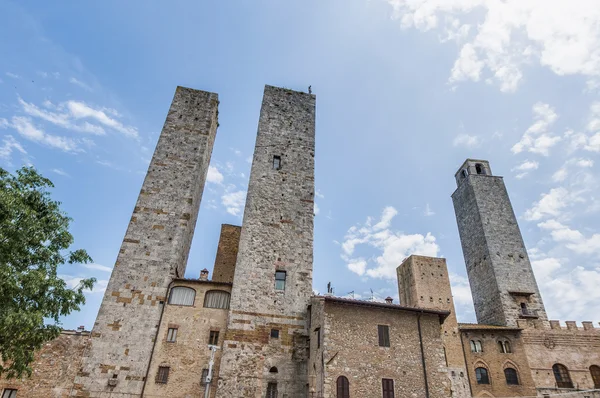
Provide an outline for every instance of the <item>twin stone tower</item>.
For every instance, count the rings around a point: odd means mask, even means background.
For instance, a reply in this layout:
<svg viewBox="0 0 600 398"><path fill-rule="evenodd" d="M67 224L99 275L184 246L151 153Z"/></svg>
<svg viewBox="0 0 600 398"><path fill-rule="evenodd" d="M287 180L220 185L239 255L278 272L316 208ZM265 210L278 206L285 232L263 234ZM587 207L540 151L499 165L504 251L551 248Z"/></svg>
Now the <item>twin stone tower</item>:
<svg viewBox="0 0 600 398"><path fill-rule="evenodd" d="M220 365L218 398L231 398L264 396L265 384L261 377L265 362L277 362L286 397L306 397L308 345L308 307L312 292L315 130L315 95L266 85L262 104L231 294L230 306ZM178 87L134 209L92 332L91 347L84 356L82 368L75 380L76 395L92 397L121 397L142 396L149 373L149 367L170 285L174 279L183 278L201 201L218 124L218 94ZM488 162L467 160L456 175L458 188L453 197L466 264L471 283L478 321L489 324L514 326L519 315L528 309L546 320L545 312L516 220L501 177L492 177ZM253 343L273 327L294 338L287 346L263 347L259 352ZM276 289L276 278L285 280L285 290ZM485 175L491 178L468 178L472 175Z"/></svg>

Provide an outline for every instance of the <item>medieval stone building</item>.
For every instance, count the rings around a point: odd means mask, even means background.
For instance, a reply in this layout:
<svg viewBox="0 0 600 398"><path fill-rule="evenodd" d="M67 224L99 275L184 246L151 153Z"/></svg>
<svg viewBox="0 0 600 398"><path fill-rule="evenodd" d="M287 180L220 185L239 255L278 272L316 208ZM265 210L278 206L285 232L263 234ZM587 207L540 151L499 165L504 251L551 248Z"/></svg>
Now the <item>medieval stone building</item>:
<svg viewBox="0 0 600 398"><path fill-rule="evenodd" d="M600 331L587 321L580 328L573 322L549 321L502 177L494 176L487 161L467 159L456 174L457 189L452 196L478 324L458 324L445 259L411 255L397 267L400 303L354 300L327 295L315 296L312 291L315 129L315 95L266 86L262 105L242 227L223 224L211 278L205 268L198 279L183 278L218 124L218 95L179 87L176 91L92 331L66 331L37 354L32 378L24 380L0 380L1 398L76 397L117 398L149 397L274 398L379 398L520 397L600 397Z"/></svg>

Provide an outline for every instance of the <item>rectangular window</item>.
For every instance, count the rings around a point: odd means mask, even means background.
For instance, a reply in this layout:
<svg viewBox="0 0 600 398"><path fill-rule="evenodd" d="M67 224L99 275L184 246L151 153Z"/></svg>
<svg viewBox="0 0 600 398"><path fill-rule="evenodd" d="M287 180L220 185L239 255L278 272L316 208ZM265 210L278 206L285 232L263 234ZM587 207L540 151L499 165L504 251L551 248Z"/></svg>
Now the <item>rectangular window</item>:
<svg viewBox="0 0 600 398"><path fill-rule="evenodd" d="M168 331L167 338L167 342L176 342L177 337L177 333L178 329L176 328L169 328Z"/></svg>
<svg viewBox="0 0 600 398"><path fill-rule="evenodd" d="M285 290L286 275L286 271L276 271L275 276L275 289L278 290Z"/></svg>
<svg viewBox="0 0 600 398"><path fill-rule="evenodd" d="M209 345L218 345L219 331L210 331L209 340Z"/></svg>
<svg viewBox="0 0 600 398"><path fill-rule="evenodd" d="M379 346L386 347L390 347L389 332L389 326L387 325L378 325Z"/></svg>
<svg viewBox="0 0 600 398"><path fill-rule="evenodd" d="M165 384L167 383L169 374L170 367L164 366L159 366L157 375L156 376L156 383Z"/></svg>
<svg viewBox="0 0 600 398"><path fill-rule="evenodd" d="M320 330L321 330L320 328L316 328L315 331L316 334L317 348L320 348L321 333Z"/></svg>
<svg viewBox="0 0 600 398"><path fill-rule="evenodd" d="M4 389L3 391L2 398L16 398L17 396L17 389Z"/></svg>
<svg viewBox="0 0 600 398"><path fill-rule="evenodd" d="M268 383L267 389L266 398L277 398L277 383Z"/></svg>
<svg viewBox="0 0 600 398"><path fill-rule="evenodd" d="M280 338L279 337L279 330L277 329L271 329L270 337L276 339Z"/></svg>
<svg viewBox="0 0 600 398"><path fill-rule="evenodd" d="M382 379L382 393L383 398L394 398L394 381L391 379Z"/></svg>
<svg viewBox="0 0 600 398"><path fill-rule="evenodd" d="M277 170L281 169L281 157L279 156L274 156L273 159L273 169Z"/></svg>

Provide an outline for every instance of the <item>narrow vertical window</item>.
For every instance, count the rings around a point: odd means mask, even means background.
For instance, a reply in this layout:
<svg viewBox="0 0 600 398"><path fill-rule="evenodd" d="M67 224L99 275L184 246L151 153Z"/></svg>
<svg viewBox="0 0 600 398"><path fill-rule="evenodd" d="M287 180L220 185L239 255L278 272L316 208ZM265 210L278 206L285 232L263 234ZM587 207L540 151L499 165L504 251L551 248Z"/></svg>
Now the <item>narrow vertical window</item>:
<svg viewBox="0 0 600 398"><path fill-rule="evenodd" d="M477 384L489 384L489 378L487 369L482 367L479 367L475 369Z"/></svg>
<svg viewBox="0 0 600 398"><path fill-rule="evenodd" d="M281 169L281 157L279 156L274 156L273 159L273 169L277 170Z"/></svg>
<svg viewBox="0 0 600 398"><path fill-rule="evenodd" d="M507 368L504 370L506 382L509 385L518 385L519 383L517 372L515 369L511 368Z"/></svg>
<svg viewBox="0 0 600 398"><path fill-rule="evenodd" d="M277 383L271 383L273 382L269 383L268 382L267 389L266 398L277 398Z"/></svg>
<svg viewBox="0 0 600 398"><path fill-rule="evenodd" d="M589 369L594 383L594 388L599 389L600 387L600 367L595 365L591 365Z"/></svg>
<svg viewBox="0 0 600 398"><path fill-rule="evenodd" d="M219 333L219 331L210 331L209 340L209 345L218 345Z"/></svg>
<svg viewBox="0 0 600 398"><path fill-rule="evenodd" d="M176 342L177 337L177 333L178 329L176 328L168 328L167 338L167 342Z"/></svg>
<svg viewBox="0 0 600 398"><path fill-rule="evenodd" d="M286 272L284 271L276 271L275 276L275 289L278 290L285 290L286 276Z"/></svg>
<svg viewBox="0 0 600 398"><path fill-rule="evenodd" d="M564 365L560 364L556 364L552 366L552 367L556 382L558 388L573 388L573 384L568 370Z"/></svg>
<svg viewBox="0 0 600 398"><path fill-rule="evenodd" d="M17 389L4 389L3 391L2 398L17 398Z"/></svg>
<svg viewBox="0 0 600 398"><path fill-rule="evenodd" d="M277 329L271 329L270 336L271 338L278 339L279 337L279 330Z"/></svg>
<svg viewBox="0 0 600 398"><path fill-rule="evenodd" d="M316 328L315 330L316 336L317 345L317 349L320 348L321 336L321 330L320 328Z"/></svg>
<svg viewBox="0 0 600 398"><path fill-rule="evenodd" d="M390 347L389 332L389 326L387 325L378 325L379 346L386 347Z"/></svg>
<svg viewBox="0 0 600 398"><path fill-rule="evenodd" d="M383 398L394 398L394 381L391 379L382 379L382 394Z"/></svg>
<svg viewBox="0 0 600 398"><path fill-rule="evenodd" d="M472 340L470 341L471 351L477 353L482 352L482 344L480 340Z"/></svg>
<svg viewBox="0 0 600 398"><path fill-rule="evenodd" d="M167 383L170 369L170 367L166 366L159 366L157 375L156 376L156 383L162 384L166 384Z"/></svg>
<svg viewBox="0 0 600 398"><path fill-rule="evenodd" d="M336 398L348 398L350 397L349 388L349 383L348 379L344 376L340 376L337 378L336 387Z"/></svg>

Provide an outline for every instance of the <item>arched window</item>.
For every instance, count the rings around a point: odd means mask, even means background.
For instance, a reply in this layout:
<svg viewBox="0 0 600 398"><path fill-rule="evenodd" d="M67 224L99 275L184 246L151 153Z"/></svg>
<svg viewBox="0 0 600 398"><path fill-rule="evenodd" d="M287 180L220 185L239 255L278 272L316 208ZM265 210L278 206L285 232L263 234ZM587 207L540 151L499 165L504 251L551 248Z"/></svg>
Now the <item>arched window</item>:
<svg viewBox="0 0 600 398"><path fill-rule="evenodd" d="M278 371L277 367L271 367L269 371L271 373L278 373Z"/></svg>
<svg viewBox="0 0 600 398"><path fill-rule="evenodd" d="M504 371L506 382L509 385L518 385L519 383L517 372L515 369L511 368L505 368Z"/></svg>
<svg viewBox="0 0 600 398"><path fill-rule="evenodd" d="M552 367L557 386L559 388L573 388L573 384L570 377L568 369L564 365L560 364L554 364Z"/></svg>
<svg viewBox="0 0 600 398"><path fill-rule="evenodd" d="M204 300L204 307L211 308L225 309L229 309L230 299L230 293L225 291L217 290L211 290L206 292Z"/></svg>
<svg viewBox="0 0 600 398"><path fill-rule="evenodd" d="M589 369L594 383L594 388L598 389L599 387L600 389L600 367L595 365L591 365Z"/></svg>
<svg viewBox="0 0 600 398"><path fill-rule="evenodd" d="M511 353L511 349L510 342L506 340L500 340L502 341L498 341L498 343L499 349L501 353Z"/></svg>
<svg viewBox="0 0 600 398"><path fill-rule="evenodd" d="M483 168L482 164L477 163L475 166L476 170L476 173L479 175L483 175L487 174L485 172L484 166Z"/></svg>
<svg viewBox="0 0 600 398"><path fill-rule="evenodd" d="M178 286L180 287L173 287L170 294L168 303L174 305L194 306L195 295L196 293L194 289L186 287Z"/></svg>
<svg viewBox="0 0 600 398"><path fill-rule="evenodd" d="M470 343L472 352L482 352L482 344L480 340L471 340Z"/></svg>
<svg viewBox="0 0 600 398"><path fill-rule="evenodd" d="M339 376L337 379L337 391L336 398L348 398L350 397L349 390L349 383L348 379L344 376Z"/></svg>
<svg viewBox="0 0 600 398"><path fill-rule="evenodd" d="M479 367L475 369L477 384L490 384L489 382L489 378L487 369L482 367Z"/></svg>

